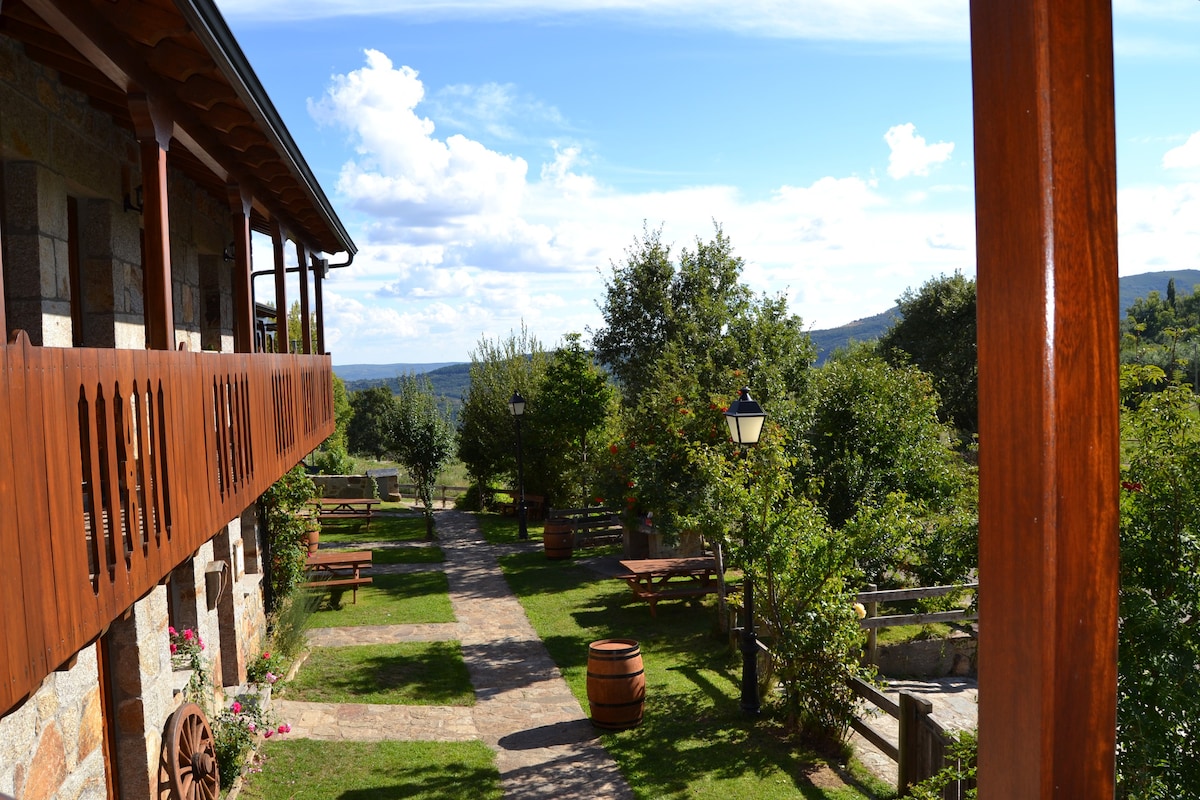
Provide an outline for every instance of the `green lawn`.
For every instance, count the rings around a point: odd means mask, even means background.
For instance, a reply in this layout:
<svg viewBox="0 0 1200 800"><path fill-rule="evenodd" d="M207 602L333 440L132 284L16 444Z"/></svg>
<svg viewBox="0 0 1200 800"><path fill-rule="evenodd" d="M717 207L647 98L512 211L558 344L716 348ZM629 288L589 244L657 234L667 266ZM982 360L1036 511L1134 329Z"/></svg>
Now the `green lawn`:
<svg viewBox="0 0 1200 800"><path fill-rule="evenodd" d="M645 718L641 727L601 736L604 744L640 798L690 798L720 800L739 798L823 798L830 800L894 797L894 790L857 768L832 767L790 737L769 710L758 720L749 721L739 709L741 658L715 630L716 614L712 601L667 601L659 604L657 619L651 617L647 603L636 601L623 581L601 577L570 561L549 563L541 553L507 555L501 562L509 583L583 708L587 709L587 643L604 638L630 638L640 643L646 674Z"/></svg>
<svg viewBox="0 0 1200 800"><path fill-rule="evenodd" d="M320 540L321 544L354 545L366 542L411 541L422 541L425 536L425 520L420 517L400 517L377 515L372 518L368 529L364 520L342 519L322 521Z"/></svg>
<svg viewBox="0 0 1200 800"><path fill-rule="evenodd" d="M440 642L410 642L380 645L314 648L294 678L283 689L283 696L289 700L330 703L365 703L403 705L473 705L476 699L458 641Z"/></svg>
<svg viewBox="0 0 1200 800"><path fill-rule="evenodd" d="M373 549L373 564L388 564L439 563L444 562L444 554L440 547L431 545L416 547L382 547Z"/></svg>
<svg viewBox="0 0 1200 800"><path fill-rule="evenodd" d="M261 772L247 777L239 796L248 800L391 800L399 797L414 800L448 800L456 798L475 800L501 800L502 791L493 753L481 742L451 743L419 742L335 742L295 739L285 737L266 742L263 750L264 760Z"/></svg>
<svg viewBox="0 0 1200 800"><path fill-rule="evenodd" d="M506 516L491 512L481 512L475 514L476 520L483 536L489 544L509 544L519 541L519 527L516 517ZM543 521L527 520L527 532L530 540L541 543L543 536Z"/></svg>
<svg viewBox="0 0 1200 800"><path fill-rule="evenodd" d="M335 627L413 623L430 623L453 622L454 618L449 597L447 580L443 572L422 572L405 575L373 575L373 584L358 590L357 603L353 603L350 591L342 593L340 609L331 607L331 593L312 590L320 596L320 603L308 620L308 627Z"/></svg>

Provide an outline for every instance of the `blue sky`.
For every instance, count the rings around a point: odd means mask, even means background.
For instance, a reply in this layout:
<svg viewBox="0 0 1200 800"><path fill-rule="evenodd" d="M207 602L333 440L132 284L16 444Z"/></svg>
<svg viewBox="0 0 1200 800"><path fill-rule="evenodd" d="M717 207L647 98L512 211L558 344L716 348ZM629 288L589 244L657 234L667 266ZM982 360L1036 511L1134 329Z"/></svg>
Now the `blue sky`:
<svg viewBox="0 0 1200 800"><path fill-rule="evenodd" d="M548 347L566 333L598 327L604 279L647 224L678 250L710 238L718 222L746 263L743 279L757 292L784 293L809 328L829 328L886 310L904 290L945 272L974 273L972 113L966 0L745 0L738 4L705 0L335 0L217 0L221 11L360 250L351 268L335 271L326 287L326 326L335 364L464 361L482 337L501 338L523 324ZM1117 0L1115 7L1120 259L1121 274L1200 266L1200 11L1197 0Z"/></svg>

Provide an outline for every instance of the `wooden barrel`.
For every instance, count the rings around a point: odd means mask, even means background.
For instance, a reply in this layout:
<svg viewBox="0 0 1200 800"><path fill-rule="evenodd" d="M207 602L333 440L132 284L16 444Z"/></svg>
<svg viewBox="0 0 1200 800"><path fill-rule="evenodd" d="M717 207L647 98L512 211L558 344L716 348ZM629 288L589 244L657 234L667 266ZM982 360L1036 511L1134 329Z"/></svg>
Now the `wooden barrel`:
<svg viewBox="0 0 1200 800"><path fill-rule="evenodd" d="M638 642L625 639L608 639L590 643L587 676L587 690L590 714L593 724L601 728L617 730L638 726L642 721L645 692L645 676Z"/></svg>
<svg viewBox="0 0 1200 800"><path fill-rule="evenodd" d="M543 538L546 557L550 559L568 559L572 558L573 542L573 525L569 519L561 519L551 518L544 523Z"/></svg>

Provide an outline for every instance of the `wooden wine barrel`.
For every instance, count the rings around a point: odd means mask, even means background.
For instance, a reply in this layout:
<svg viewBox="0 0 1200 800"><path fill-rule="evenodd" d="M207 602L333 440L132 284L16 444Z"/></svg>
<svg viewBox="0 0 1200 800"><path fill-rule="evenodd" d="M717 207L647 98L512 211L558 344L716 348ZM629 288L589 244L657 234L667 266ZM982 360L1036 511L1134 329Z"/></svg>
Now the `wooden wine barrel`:
<svg viewBox="0 0 1200 800"><path fill-rule="evenodd" d="M619 730L637 726L642 722L645 693L645 675L638 642L625 639L608 639L590 643L587 676L587 690L590 714L593 724L604 729Z"/></svg>
<svg viewBox="0 0 1200 800"><path fill-rule="evenodd" d="M544 525L543 538L546 557L550 559L571 559L573 549L573 525L569 519L553 519L547 519Z"/></svg>

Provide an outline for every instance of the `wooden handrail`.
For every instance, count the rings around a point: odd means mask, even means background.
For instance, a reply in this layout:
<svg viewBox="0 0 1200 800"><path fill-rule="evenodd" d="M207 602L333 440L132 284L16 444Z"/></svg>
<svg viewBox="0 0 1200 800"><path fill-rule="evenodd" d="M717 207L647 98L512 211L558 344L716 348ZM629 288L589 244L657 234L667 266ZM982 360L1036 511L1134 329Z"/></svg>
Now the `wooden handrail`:
<svg viewBox="0 0 1200 800"><path fill-rule="evenodd" d="M0 345L0 551L8 569L0 585L0 604L6 621L0 628L0 715L7 712L165 577L334 430L330 359L325 356L258 355L33 347L20 332L9 345Z"/></svg>

